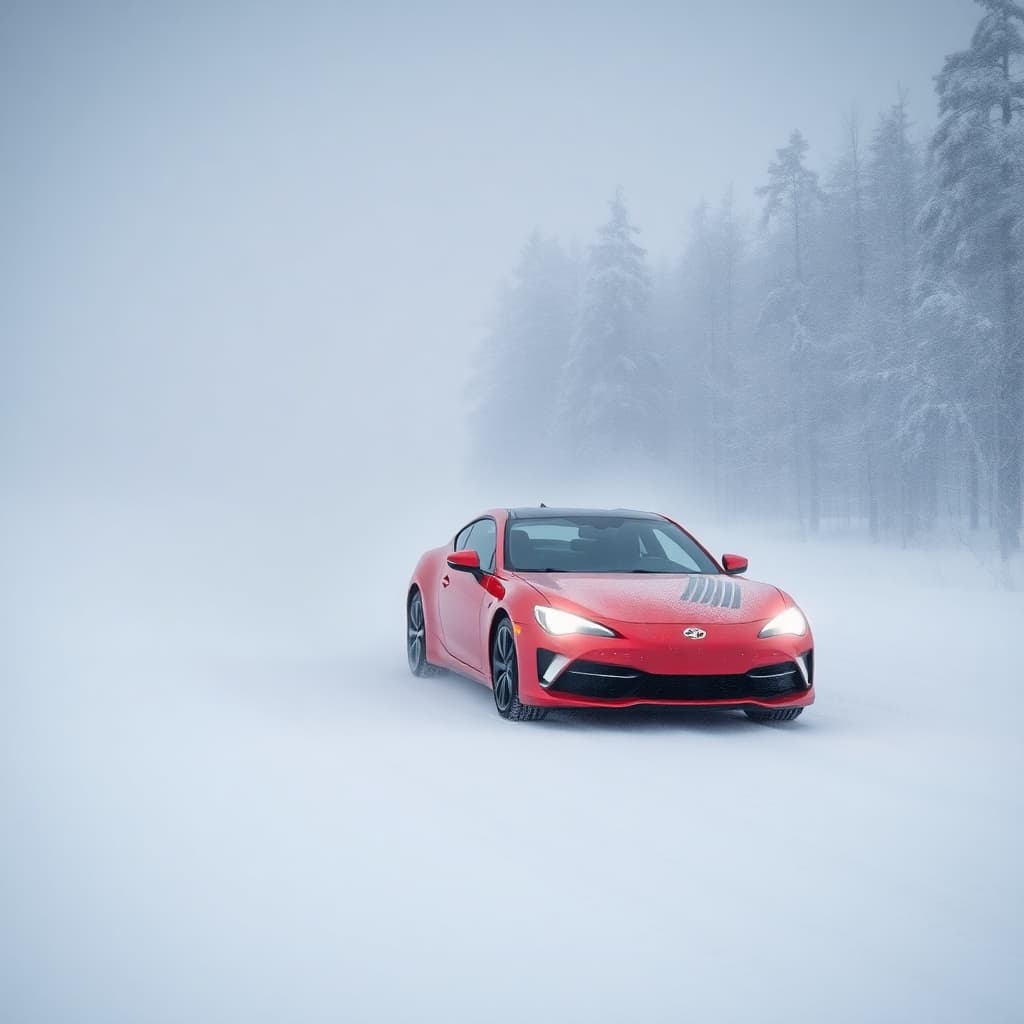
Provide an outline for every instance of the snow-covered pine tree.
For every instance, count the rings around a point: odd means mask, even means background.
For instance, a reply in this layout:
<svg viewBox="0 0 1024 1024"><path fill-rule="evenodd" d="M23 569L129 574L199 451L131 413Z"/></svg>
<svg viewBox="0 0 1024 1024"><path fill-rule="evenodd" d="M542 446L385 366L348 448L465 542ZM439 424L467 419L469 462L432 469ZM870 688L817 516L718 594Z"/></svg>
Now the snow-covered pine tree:
<svg viewBox="0 0 1024 1024"><path fill-rule="evenodd" d="M903 524L905 538L918 525L927 525L938 515L938 486L942 482L960 502L965 499L971 529L979 526L983 483L989 483L992 457L997 340L993 322L979 310L970 293L962 288L958 275L936 269L921 284L911 329L912 344L905 373L900 378L897 442L903 463L908 494L907 508L914 516Z"/></svg>
<svg viewBox="0 0 1024 1024"><path fill-rule="evenodd" d="M1024 467L1024 328L1020 300L1024 289L1024 163L1024 7L1012 0L976 0L985 10L968 49L949 56L937 80L941 119L930 145L938 185L922 213L921 224L927 236L927 254L932 265L952 273L971 305L994 323L995 375L994 445L999 545L1004 562L1020 547L1022 471Z"/></svg>
<svg viewBox="0 0 1024 1024"><path fill-rule="evenodd" d="M876 296L888 282L887 298L898 321L899 334L904 338L911 313L911 300L919 238L916 224L921 198L921 173L919 153L911 139L907 108L908 95L901 90L896 103L879 118L872 142L870 163L868 171L871 214L870 232L875 241L875 278L871 289Z"/></svg>
<svg viewBox="0 0 1024 1024"><path fill-rule="evenodd" d="M499 294L493 326L480 347L470 393L476 405L473 434L477 440L479 469L484 470L500 464L503 476L531 475L538 461L550 456L553 437L550 427L557 405L559 379L575 324L579 271L576 263L555 239L534 231L525 245L512 279Z"/></svg>
<svg viewBox="0 0 1024 1024"><path fill-rule="evenodd" d="M820 197L817 174L805 166L808 144L800 131L793 131L787 145L777 151L777 159L769 165L767 184L756 191L765 198L763 217L766 226L777 221L788 242L792 260L792 271L780 275L765 304L762 319L762 326L782 332L788 348L781 363L785 373L779 384L778 401L789 410L790 424L788 443L799 511L813 533L819 528L821 501L815 407L820 398L815 349L809 318L809 295L805 278L805 260L809 218Z"/></svg>
<svg viewBox="0 0 1024 1024"><path fill-rule="evenodd" d="M647 317L651 285L645 250L634 241L639 230L630 222L622 188L617 189L611 201L609 220L599 228L597 240L590 248L577 326L573 334L564 368L560 415L565 443L578 468L585 471L614 460L627 460L653 451L662 419L663 379L651 350Z"/></svg>
<svg viewBox="0 0 1024 1024"><path fill-rule="evenodd" d="M804 283L804 270L803 266L806 224L810 211L820 194L817 175L804 164L809 145L800 131L796 130L791 135L788 144L777 151L777 159L768 166L768 183L757 190L758 195L765 197L764 218L766 223L776 218L784 220L790 233L793 259L793 280L800 284Z"/></svg>
<svg viewBox="0 0 1024 1024"><path fill-rule="evenodd" d="M677 384L675 417L691 471L696 462L703 478L709 481L714 511L721 511L726 505L726 484L735 436L735 378L734 371L738 269L744 246L735 210L733 188L729 187L714 211L705 201L699 204L692 217L690 238L681 262L678 283L681 310L666 359Z"/></svg>
<svg viewBox="0 0 1024 1024"><path fill-rule="evenodd" d="M872 142L868 169L868 232L871 242L871 258L868 270L868 328L857 371L869 389L868 429L873 442L879 526L890 529L895 511L904 541L928 518L928 497L934 490L935 440L919 435L915 445L899 447L897 437L908 438L898 419L914 408L911 396L917 362L911 308L921 238L916 225L922 199L920 154L912 140L907 110L908 95L901 90L895 104L879 117Z"/></svg>
<svg viewBox="0 0 1024 1024"><path fill-rule="evenodd" d="M866 514L872 537L878 535L878 504L875 451L877 446L872 431L871 388L862 370L870 344L871 320L867 296L868 245L867 234L867 193L865 155L859 120L853 109L844 118L845 147L830 170L822 211L815 230L817 251L808 284L815 294L815 321L819 326L817 359L819 376L829 396L827 417L817 416L814 427L821 437L821 465L822 491L833 514Z"/></svg>

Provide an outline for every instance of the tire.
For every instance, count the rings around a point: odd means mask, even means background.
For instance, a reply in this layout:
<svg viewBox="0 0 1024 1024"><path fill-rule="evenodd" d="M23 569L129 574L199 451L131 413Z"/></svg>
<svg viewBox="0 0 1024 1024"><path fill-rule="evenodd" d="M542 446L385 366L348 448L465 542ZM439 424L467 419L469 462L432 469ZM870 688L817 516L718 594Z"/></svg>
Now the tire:
<svg viewBox="0 0 1024 1024"><path fill-rule="evenodd" d="M792 721L799 717L804 709L800 707L771 710L763 709L744 709L744 713L753 721L759 723L768 723Z"/></svg>
<svg viewBox="0 0 1024 1024"><path fill-rule="evenodd" d="M407 605L407 654L411 672L418 677L428 677L436 674L440 671L426 660L426 626L421 594L418 588L414 588L410 595Z"/></svg>
<svg viewBox="0 0 1024 1024"><path fill-rule="evenodd" d="M518 664L513 626L508 618L502 618L495 631L491 646L491 671L492 687L496 709L501 717L513 721L535 721L544 717L547 709L521 703L518 696Z"/></svg>

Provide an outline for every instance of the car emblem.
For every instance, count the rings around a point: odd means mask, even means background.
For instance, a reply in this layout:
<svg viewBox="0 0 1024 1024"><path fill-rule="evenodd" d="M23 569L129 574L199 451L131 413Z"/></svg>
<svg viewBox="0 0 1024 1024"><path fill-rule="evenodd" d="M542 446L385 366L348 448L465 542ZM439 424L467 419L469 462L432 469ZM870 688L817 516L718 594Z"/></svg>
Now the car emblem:
<svg viewBox="0 0 1024 1024"><path fill-rule="evenodd" d="M689 639L699 640L706 637L707 633L702 629L694 627L690 627L683 631L683 636Z"/></svg>

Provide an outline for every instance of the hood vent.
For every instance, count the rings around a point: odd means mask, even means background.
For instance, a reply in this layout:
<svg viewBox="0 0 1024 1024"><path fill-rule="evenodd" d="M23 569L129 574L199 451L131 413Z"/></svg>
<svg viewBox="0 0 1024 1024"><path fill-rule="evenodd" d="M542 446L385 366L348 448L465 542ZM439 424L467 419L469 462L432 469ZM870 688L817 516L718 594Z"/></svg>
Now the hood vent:
<svg viewBox="0 0 1024 1024"><path fill-rule="evenodd" d="M720 576L702 575L690 576L685 590L681 596L681 601L703 604L707 606L739 609L741 600L741 589L738 583L725 579Z"/></svg>

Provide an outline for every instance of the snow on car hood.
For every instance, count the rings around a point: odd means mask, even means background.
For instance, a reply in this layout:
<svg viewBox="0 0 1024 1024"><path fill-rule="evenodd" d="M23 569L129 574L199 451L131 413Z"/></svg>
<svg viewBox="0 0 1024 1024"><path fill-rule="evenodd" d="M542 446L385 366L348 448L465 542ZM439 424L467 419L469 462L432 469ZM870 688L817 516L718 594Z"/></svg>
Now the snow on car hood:
<svg viewBox="0 0 1024 1024"><path fill-rule="evenodd" d="M769 618L783 609L785 603L779 591L771 585L724 575L706 575L583 573L518 573L556 606L570 602L598 618L634 623L740 623Z"/></svg>

